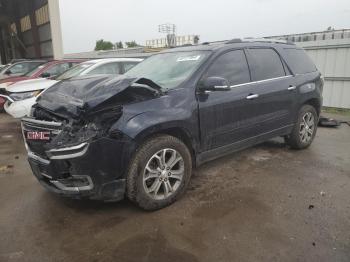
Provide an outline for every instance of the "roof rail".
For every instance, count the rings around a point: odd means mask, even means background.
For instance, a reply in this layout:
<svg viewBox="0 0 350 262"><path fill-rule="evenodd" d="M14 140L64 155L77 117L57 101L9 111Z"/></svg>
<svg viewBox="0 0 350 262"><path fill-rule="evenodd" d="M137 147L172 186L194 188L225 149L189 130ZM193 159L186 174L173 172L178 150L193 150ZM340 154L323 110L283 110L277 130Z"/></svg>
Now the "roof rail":
<svg viewBox="0 0 350 262"><path fill-rule="evenodd" d="M293 42L279 39L259 38L245 38L241 39L239 38L234 38L236 39L232 39L225 42L225 44L241 43L246 42L257 42L272 43L289 44L293 44Z"/></svg>
<svg viewBox="0 0 350 262"><path fill-rule="evenodd" d="M227 44L238 43L242 43L242 40L239 38L234 38L236 39L232 39L224 43Z"/></svg>
<svg viewBox="0 0 350 262"><path fill-rule="evenodd" d="M274 43L289 44L293 44L293 42L285 40L280 39L266 38L245 38L244 37L243 42L257 42Z"/></svg>
<svg viewBox="0 0 350 262"><path fill-rule="evenodd" d="M230 40L218 40L220 41L215 41L209 42L207 41L200 44L203 45L211 45L214 44L212 45L218 44L222 44L227 42L228 41L232 41Z"/></svg>

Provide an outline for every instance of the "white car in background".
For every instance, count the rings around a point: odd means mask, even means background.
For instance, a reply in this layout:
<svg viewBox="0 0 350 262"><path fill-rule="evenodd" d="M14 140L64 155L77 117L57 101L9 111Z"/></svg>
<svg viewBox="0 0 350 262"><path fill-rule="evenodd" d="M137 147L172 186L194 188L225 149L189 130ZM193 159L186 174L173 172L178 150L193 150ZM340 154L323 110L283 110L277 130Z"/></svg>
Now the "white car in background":
<svg viewBox="0 0 350 262"><path fill-rule="evenodd" d="M4 106L6 112L15 118L21 118L30 114L31 107L36 103L36 99L42 92L58 82L75 76L102 74L109 74L116 75L124 73L143 60L138 58L110 58L106 59L102 59L86 61L68 70L54 79L47 79L41 78L22 81L7 87L0 85L0 96L4 97L7 100Z"/></svg>

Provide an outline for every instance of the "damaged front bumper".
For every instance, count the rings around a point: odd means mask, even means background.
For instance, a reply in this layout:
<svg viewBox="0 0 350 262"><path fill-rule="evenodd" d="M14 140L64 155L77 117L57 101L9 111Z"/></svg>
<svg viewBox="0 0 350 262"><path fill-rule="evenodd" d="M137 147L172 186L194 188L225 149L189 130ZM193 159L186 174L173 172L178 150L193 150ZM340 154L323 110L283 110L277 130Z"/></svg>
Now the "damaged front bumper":
<svg viewBox="0 0 350 262"><path fill-rule="evenodd" d="M22 128L28 154L28 160L35 176L44 187L50 191L61 195L73 198L84 198L115 201L123 199L125 192L125 174L127 159L130 155L130 149L133 143L130 139L119 140L107 137L102 137L88 142L84 142L76 145L45 150L40 150L38 145L27 141L26 132L29 130L39 131L50 130L50 132L58 132L59 125L55 122L49 122L25 118L22 122Z"/></svg>

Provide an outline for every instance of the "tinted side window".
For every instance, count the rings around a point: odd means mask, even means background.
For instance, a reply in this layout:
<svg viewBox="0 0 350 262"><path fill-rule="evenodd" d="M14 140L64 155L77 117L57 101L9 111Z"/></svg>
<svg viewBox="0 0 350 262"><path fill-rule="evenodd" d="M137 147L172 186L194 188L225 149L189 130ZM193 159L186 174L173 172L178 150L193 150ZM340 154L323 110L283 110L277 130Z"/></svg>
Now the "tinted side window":
<svg viewBox="0 0 350 262"><path fill-rule="evenodd" d="M64 72L69 69L69 63L63 63L55 65L48 69L45 73L49 73L51 77L52 76L55 76L60 74Z"/></svg>
<svg viewBox="0 0 350 262"><path fill-rule="evenodd" d="M12 74L23 74L33 70L34 69L40 65L40 63L28 62L24 62L16 64L9 68L10 69Z"/></svg>
<svg viewBox="0 0 350 262"><path fill-rule="evenodd" d="M218 57L210 67L206 74L206 77L212 77L212 76L224 78L228 80L230 85L236 85L244 83L250 82L250 77L249 70L245 55L243 50L234 50L236 51L231 51L227 53L222 54L219 58Z"/></svg>
<svg viewBox="0 0 350 262"><path fill-rule="evenodd" d="M31 71L36 68L40 65L44 63L42 62L30 62L29 64L28 62L27 68L27 72Z"/></svg>
<svg viewBox="0 0 350 262"><path fill-rule="evenodd" d="M96 74L120 74L120 70L119 63L117 62L115 63L110 63L101 65L94 69L88 73L89 75Z"/></svg>
<svg viewBox="0 0 350 262"><path fill-rule="evenodd" d="M11 72L13 74L26 73L27 69L28 68L24 65L26 64L16 64L9 68L9 69Z"/></svg>
<svg viewBox="0 0 350 262"><path fill-rule="evenodd" d="M296 74L300 74L313 72L317 71L317 68L309 57L304 50L300 49L285 49L286 56L288 64L291 68L294 73Z"/></svg>
<svg viewBox="0 0 350 262"><path fill-rule="evenodd" d="M248 59L253 81L257 81L285 76L285 73L282 62L278 54L272 49L265 48L257 49L248 49Z"/></svg>

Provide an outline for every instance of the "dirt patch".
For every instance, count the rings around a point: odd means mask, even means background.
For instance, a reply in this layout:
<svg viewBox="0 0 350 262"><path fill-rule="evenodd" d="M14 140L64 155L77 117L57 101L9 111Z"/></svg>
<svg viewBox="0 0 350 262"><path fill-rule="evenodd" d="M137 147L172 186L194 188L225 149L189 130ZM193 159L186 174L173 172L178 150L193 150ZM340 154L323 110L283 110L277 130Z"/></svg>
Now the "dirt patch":
<svg viewBox="0 0 350 262"><path fill-rule="evenodd" d="M12 175L13 174L13 170L14 166L12 165L0 165L0 177L8 175Z"/></svg>
<svg viewBox="0 0 350 262"><path fill-rule="evenodd" d="M268 206L259 200L259 196L257 194L253 189L249 188L233 188L231 194L226 193L220 197L219 195L213 199L208 199L204 203L200 204L198 208L194 211L193 216L212 220L219 219L223 219L224 217L229 215L233 220L236 216L236 220L240 221L243 213L245 217L246 216L252 216L256 218L257 216L261 216L259 220L264 221L264 216L268 216L270 212ZM259 212L255 211L259 210Z"/></svg>
<svg viewBox="0 0 350 262"><path fill-rule="evenodd" d="M192 262L199 261L194 255L183 250L177 248L170 245L166 238L159 232L156 234L143 234L134 236L120 243L111 255L115 261L126 261L124 262L132 261L139 262L146 261L150 261L154 262L159 261L186 262ZM101 261L109 261L108 259Z"/></svg>

